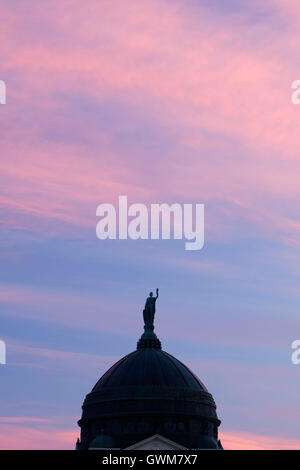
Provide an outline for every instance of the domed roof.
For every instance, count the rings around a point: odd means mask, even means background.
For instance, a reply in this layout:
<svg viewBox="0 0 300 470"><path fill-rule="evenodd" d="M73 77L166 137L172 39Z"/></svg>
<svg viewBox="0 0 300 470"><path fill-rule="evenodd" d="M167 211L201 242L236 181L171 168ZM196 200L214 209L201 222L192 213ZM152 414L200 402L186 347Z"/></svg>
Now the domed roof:
<svg viewBox="0 0 300 470"><path fill-rule="evenodd" d="M104 391L107 389L118 388L121 392L120 388L125 387L142 387L153 386L168 387L198 391L207 391L205 386L191 370L176 358L161 349L160 348L141 348L125 356L111 367L99 380L93 388L92 392Z"/></svg>
<svg viewBox="0 0 300 470"><path fill-rule="evenodd" d="M216 405L212 396L201 381L189 368L176 358L161 349L161 344L155 333L153 324L155 309L153 302L158 296L158 290L156 298L150 295L147 300L143 314L144 318L144 332L137 344L137 350L125 356L113 365L98 381L85 399L82 408L82 416L78 423L81 428L81 441L77 446L86 449L96 446L111 447L113 442L100 439L99 433L102 429L106 437L111 436L116 448L124 449L157 434L190 449L202 449L219 448L218 439L218 427L220 423L216 411Z"/></svg>

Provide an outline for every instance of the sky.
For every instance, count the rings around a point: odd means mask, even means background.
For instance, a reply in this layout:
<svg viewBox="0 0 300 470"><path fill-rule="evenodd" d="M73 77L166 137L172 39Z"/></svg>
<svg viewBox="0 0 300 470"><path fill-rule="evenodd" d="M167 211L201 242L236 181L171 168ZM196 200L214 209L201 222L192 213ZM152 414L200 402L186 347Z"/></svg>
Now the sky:
<svg viewBox="0 0 300 470"><path fill-rule="evenodd" d="M78 423L84 398L103 373L117 360L134 349L143 330L142 311L148 292L159 286L155 329L164 349L192 368L213 395L222 424L218 430L224 449L300 449L300 413L299 402L300 367L291 363L291 343L300 337L299 305L300 243L300 145L300 107L291 103L291 83L299 78L300 7L297 0L236 1L209 0L101 0L43 0L0 0L0 79L6 81L6 104L0 107L0 339L6 343L7 363L0 366L0 449L73 449L79 433ZM127 195L129 203L203 203L205 207L205 242L202 251L184 251L184 240L99 240L96 236L96 207L102 203L117 204L119 195Z"/></svg>

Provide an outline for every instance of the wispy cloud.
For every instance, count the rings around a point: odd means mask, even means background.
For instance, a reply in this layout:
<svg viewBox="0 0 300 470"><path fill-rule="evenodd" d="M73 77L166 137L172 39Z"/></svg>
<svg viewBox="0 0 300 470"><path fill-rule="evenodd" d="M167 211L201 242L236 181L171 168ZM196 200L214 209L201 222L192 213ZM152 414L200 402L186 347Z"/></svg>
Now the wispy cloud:
<svg viewBox="0 0 300 470"><path fill-rule="evenodd" d="M300 444L299 439L287 439L280 436L267 436L258 434L254 434L236 431L222 432L220 436L223 447L228 450L295 450L300 449Z"/></svg>
<svg viewBox="0 0 300 470"><path fill-rule="evenodd" d="M49 427L44 427L41 429L34 429L26 425L22 426L13 424L8 425L1 425L0 430L0 445L2 450L28 450L32 449L37 450L45 449L49 450L54 449L74 449L76 441L79 436L78 432L71 429L65 429L59 430ZM227 450L253 450L300 449L299 441L292 439L285 439L279 436L275 437L271 437L257 434L245 433L237 431L230 431L226 432L222 432L220 436L223 447Z"/></svg>
<svg viewBox="0 0 300 470"><path fill-rule="evenodd" d="M52 427L45 427L42 429L37 429L24 425L24 426L12 424L1 424L0 429L0 448L3 450L31 450L29 449L38 450L60 450L67 449L71 450L75 448L76 441L79 436L79 433L73 429L65 429L59 430Z"/></svg>
<svg viewBox="0 0 300 470"><path fill-rule="evenodd" d="M19 224L22 213L24 227L31 223L25 216L54 219L73 225L94 224L94 210L98 203L122 193L146 200L159 196L211 199L220 198L220 206L226 201L240 201L233 205L229 214L223 211L222 220L229 218L232 222L232 236L236 229L235 217L242 207L250 222L267 234L271 233L287 242L298 239L299 225L296 212L287 217L275 202L281 198L292 200L299 195L297 146L298 142L298 110L290 104L290 82L297 72L296 45L298 16L288 13L296 8L292 1L284 7L276 1L268 3L275 19L292 25L281 40L276 37L276 30L264 27L260 21L246 23L248 11L223 18L205 6L197 5L194 9L178 2L133 2L129 12L120 0L112 13L105 2L97 3L91 0L83 12L79 1L72 7L63 1L55 12L47 5L43 10L34 2L34 17L23 23L10 6L3 6L9 25L3 30L6 45L3 59L9 75L13 73L19 92L11 86L12 106L4 114L7 128L2 146L6 159L1 162L1 204L4 211L15 211L15 224ZM37 44L31 30L32 21L36 18L47 24ZM50 30L65 37L58 48L54 45ZM149 154L144 144L158 145L150 150L154 165L149 165ZM25 118L13 119L14 113L23 113L26 107ZM109 115L109 125L104 125L103 112ZM11 217L5 226L14 226ZM218 224L214 223L213 231L218 232ZM20 35L27 39L19 42Z"/></svg>

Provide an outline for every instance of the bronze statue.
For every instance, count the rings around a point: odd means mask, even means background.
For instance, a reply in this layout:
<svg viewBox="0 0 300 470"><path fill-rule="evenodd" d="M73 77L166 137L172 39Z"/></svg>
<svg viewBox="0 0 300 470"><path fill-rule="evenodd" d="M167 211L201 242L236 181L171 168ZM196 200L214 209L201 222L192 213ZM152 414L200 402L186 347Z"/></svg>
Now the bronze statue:
<svg viewBox="0 0 300 470"><path fill-rule="evenodd" d="M155 307L156 299L157 301L159 289L157 287L156 292L156 297L153 297L153 292L150 292L149 296L146 301L145 306L143 313L144 320L145 326L152 329L154 323Z"/></svg>

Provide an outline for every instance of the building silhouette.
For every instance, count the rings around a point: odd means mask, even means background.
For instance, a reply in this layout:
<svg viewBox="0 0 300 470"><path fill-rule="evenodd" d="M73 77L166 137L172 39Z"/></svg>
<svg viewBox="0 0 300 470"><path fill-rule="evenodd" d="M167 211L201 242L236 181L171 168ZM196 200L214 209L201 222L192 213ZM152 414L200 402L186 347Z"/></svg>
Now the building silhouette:
<svg viewBox="0 0 300 470"><path fill-rule="evenodd" d="M218 436L218 428L221 422L218 418L213 397L195 374L179 360L162 350L160 342L154 332L154 324L155 302L149 302L148 297L144 311L144 332L137 344L137 349L121 359L110 368L98 381L85 399L82 408L82 416L78 423L81 429L81 436L76 445L76 449L171 449L223 449ZM146 308L154 308L153 312L147 312ZM152 318L146 324L145 318Z"/></svg>

